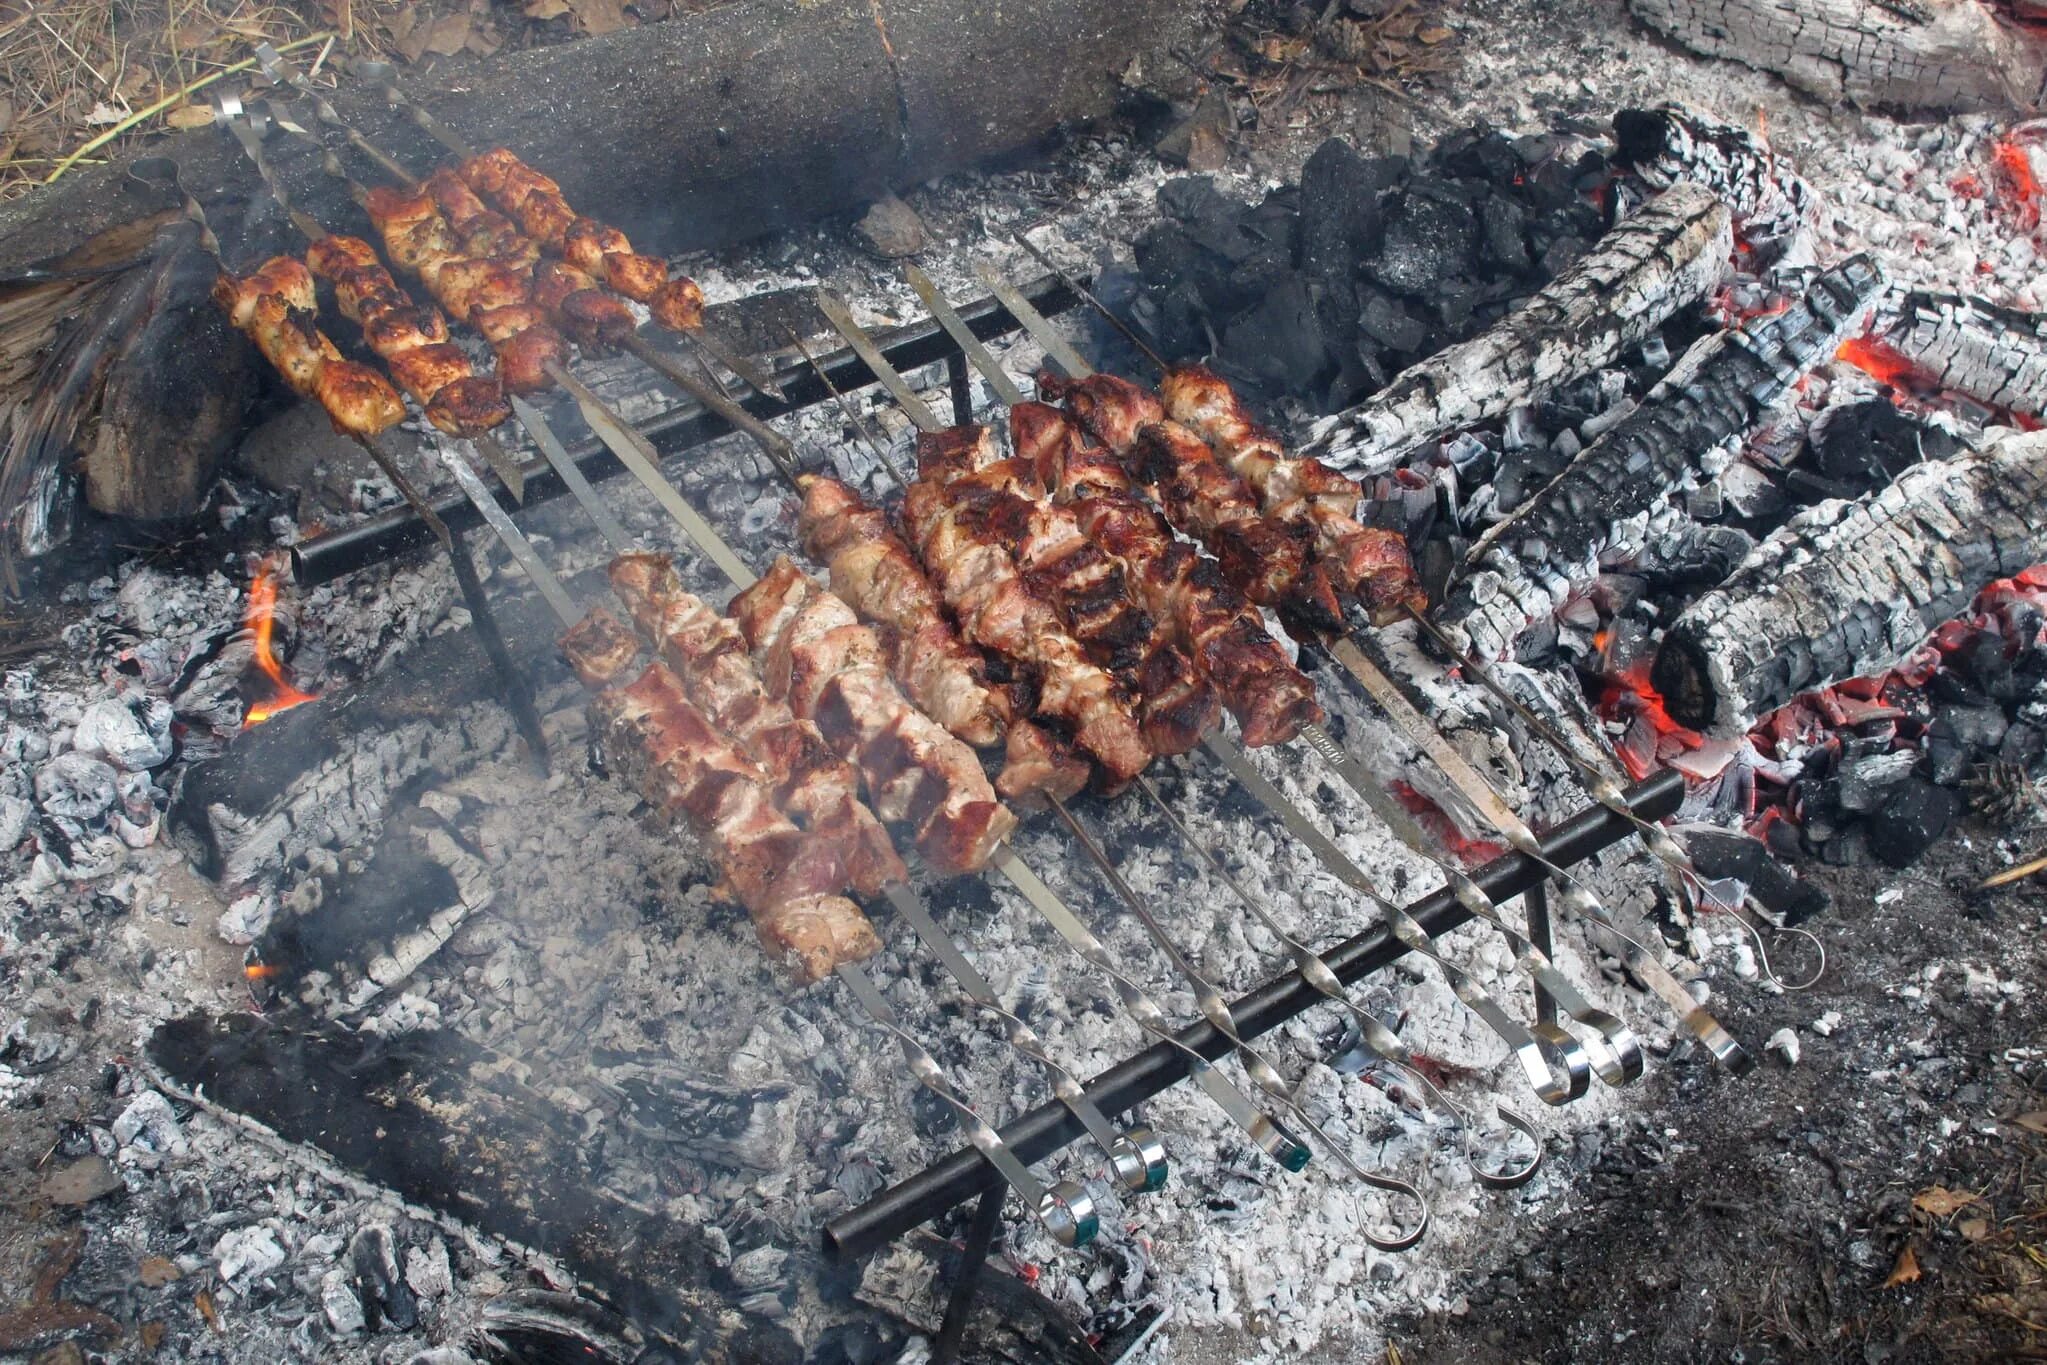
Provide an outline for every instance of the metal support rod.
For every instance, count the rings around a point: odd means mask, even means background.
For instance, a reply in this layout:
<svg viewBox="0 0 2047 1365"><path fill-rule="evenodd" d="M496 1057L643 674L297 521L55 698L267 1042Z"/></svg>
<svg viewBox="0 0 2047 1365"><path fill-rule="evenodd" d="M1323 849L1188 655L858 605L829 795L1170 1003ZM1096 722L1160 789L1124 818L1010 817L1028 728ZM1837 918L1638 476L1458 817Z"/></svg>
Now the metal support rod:
<svg viewBox="0 0 2047 1365"><path fill-rule="evenodd" d="M292 550L295 581L303 587L328 582L426 543L434 535L408 506L374 516L353 527L307 540ZM817 357L831 387L811 369L791 372L783 381L784 402L754 392L737 402L749 413L764 420L833 400L831 386L845 393L877 383L875 375L848 347ZM702 446L731 434L734 426L694 401L674 408L638 428L664 458ZM892 365L906 371L941 361L958 350L936 321L925 319L895 333L882 352ZM960 312L976 335L984 340L1018 330L1020 322L991 296L962 306ZM568 491L551 466L537 455L523 463L527 509L562 496ZM589 440L570 447L570 456L590 481L601 482L625 471L618 461L600 442ZM1049 277L1035 282L1021 292L1042 313L1056 316L1080 304L1076 294ZM453 532L474 528L482 522L475 508L457 492L429 505Z"/></svg>
<svg viewBox="0 0 2047 1365"><path fill-rule="evenodd" d="M948 385L955 424L963 426L973 424L973 409L971 391L971 374L962 351L956 349L946 357Z"/></svg>
<svg viewBox="0 0 2047 1365"><path fill-rule="evenodd" d="M1552 926L1546 882L1538 882L1522 894L1526 914L1527 936L1546 957L1554 957ZM1558 1013L1557 1000L1538 982L1534 989L1535 1010L1538 1024L1556 1024Z"/></svg>
<svg viewBox="0 0 2047 1365"><path fill-rule="evenodd" d="M858 1258L1000 1182L1000 1177L970 1148L961 1150L827 1224L822 1237L827 1253L842 1258ZM1188 1074L1188 1058L1173 1046L1158 1044L1097 1076L1086 1087L1104 1113L1123 1112L1163 1092ZM1229 1005L1242 1037L1259 1036L1325 999L1296 971L1270 981ZM1605 807L1587 808L1542 837L1543 852L1548 861L1568 867L1631 835L1633 826ZM1048 1103L1004 1127L1001 1138L1026 1162L1035 1162L1085 1135L1079 1124L1063 1106ZM1390 964L1408 951L1384 926L1376 926L1332 948L1322 956L1340 982L1350 983ZM1545 879L1544 869L1522 853L1508 853L1471 874L1495 902L1520 894ZM1674 813L1683 795L1683 779L1676 772L1664 772L1627 790L1628 803L1638 818L1654 821ZM1431 934L1442 934L1465 922L1470 914L1444 889L1408 908ZM1204 1020L1185 1028L1177 1038L1189 1050L1214 1060L1226 1056L1232 1044Z"/></svg>
<svg viewBox="0 0 2047 1365"><path fill-rule="evenodd" d="M966 1236L960 1270L948 1298L945 1313L931 1352L931 1365L952 1365L957 1362L974 1301L1001 1218L1004 1201L1002 1189L991 1189L981 1197Z"/></svg>

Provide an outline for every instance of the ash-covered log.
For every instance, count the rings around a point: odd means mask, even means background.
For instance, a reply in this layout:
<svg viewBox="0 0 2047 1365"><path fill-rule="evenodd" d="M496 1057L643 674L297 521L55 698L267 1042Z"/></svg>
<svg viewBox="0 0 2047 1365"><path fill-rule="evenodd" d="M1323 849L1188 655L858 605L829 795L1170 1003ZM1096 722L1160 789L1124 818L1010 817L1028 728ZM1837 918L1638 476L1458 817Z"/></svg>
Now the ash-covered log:
<svg viewBox="0 0 2047 1365"><path fill-rule="evenodd" d="M1885 489L1853 501L1829 501L1804 510L1767 539L1730 581L1699 599L1673 622L1651 670L1651 679L1676 721L1722 737L1742 734L1760 717L1803 692L1893 668L1917 649L1936 626L1960 613L1985 586L2047 558L2047 433L2008 436L1979 452L1913 466Z"/></svg>
<svg viewBox="0 0 2047 1365"><path fill-rule="evenodd" d="M257 1122L278 1137L317 1149L356 1176L488 1233L554 1255L634 1322L699 1351L689 1359L721 1362L798 1361L804 1353L783 1325L732 1311L742 1292L706 1230L630 1202L601 1188L581 1122L515 1078L516 1064L444 1030L423 1030L387 1040L330 1025L296 1026L245 1015L191 1016L161 1025L148 1043L149 1059L184 1092Z"/></svg>
<svg viewBox="0 0 2047 1365"><path fill-rule="evenodd" d="M1760 317L1696 343L1631 414L1590 445L1547 487L1493 527L1471 548L1454 576L1437 620L1482 660L1503 658L1524 629L1550 616L1595 577L1602 558L1620 559L1642 548L1651 511L1672 494L1718 472L1732 457L1727 444L1750 430L1813 366L1833 356L1843 338L1857 331L1883 285L1883 275L1871 259L1861 254L1820 275L1804 297L1784 313Z"/></svg>
<svg viewBox="0 0 2047 1365"><path fill-rule="evenodd" d="M1830 102L1844 101L1864 107L1938 111L2032 109L2040 105L2047 68L2047 44L2001 22L1983 0L1628 0L1628 9L1642 21L1687 48L1777 74L1794 87Z"/></svg>
<svg viewBox="0 0 2047 1365"><path fill-rule="evenodd" d="M1680 309L1703 297L1723 275L1732 246L1730 213L1709 188L1680 182L1611 229L1596 247L1521 306L1483 333L1409 368L1372 400L1314 424L1304 451L1354 475L1385 472L1418 447L1503 414L1515 405L1609 364Z"/></svg>
<svg viewBox="0 0 2047 1365"><path fill-rule="evenodd" d="M1918 383L1967 396L2010 413L2035 417L2047 412L2047 314L2023 312L1965 296L1915 290L1904 293L1880 311L1868 336L1857 344L1871 349L1858 353L1857 361L1899 383Z"/></svg>
<svg viewBox="0 0 2047 1365"><path fill-rule="evenodd" d="M1615 115L1616 162L1650 191L1666 191L1677 184L1690 183L1710 189L1731 211L1735 233L1744 245L1775 257L1794 243L1817 209L1817 195L1803 179L1779 162L1766 143L1744 128L1717 122L1674 104L1654 109L1628 109Z"/></svg>

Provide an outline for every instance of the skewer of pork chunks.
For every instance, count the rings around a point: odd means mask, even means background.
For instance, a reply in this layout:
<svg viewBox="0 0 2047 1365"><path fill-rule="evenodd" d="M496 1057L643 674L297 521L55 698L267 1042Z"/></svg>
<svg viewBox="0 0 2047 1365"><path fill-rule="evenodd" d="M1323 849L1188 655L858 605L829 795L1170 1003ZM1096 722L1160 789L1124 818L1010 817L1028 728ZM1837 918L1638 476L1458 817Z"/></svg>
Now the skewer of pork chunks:
<svg viewBox="0 0 2047 1365"><path fill-rule="evenodd" d="M771 693L751 663L737 627L684 587L669 558L655 554L622 554L613 559L608 577L644 640L686 686L693 701L735 742L769 779L775 800L807 829L835 840L852 885L863 895L874 895L890 884L907 880L908 873L876 816L860 798L859 775L825 740L815 724L794 715L786 703Z"/></svg>
<svg viewBox="0 0 2047 1365"><path fill-rule="evenodd" d="M1219 718L1220 704L1206 678L1134 595L1123 564L1086 537L1071 509L1052 503L1029 461L999 454L989 428L960 428L919 441L919 479L940 485L956 509L1009 544L1027 587L1053 604L1091 661L1124 684L1134 702L1147 747L1157 756L1174 756L1191 750Z"/></svg>
<svg viewBox="0 0 2047 1365"><path fill-rule="evenodd" d="M1396 530L1364 526L1355 517L1364 492L1355 481L1313 457L1290 455L1276 434L1254 421L1229 383L1203 366L1188 365L1169 368L1161 380L1159 393L1166 415L1196 432L1257 493L1266 514L1287 525L1304 525L1311 529L1317 560L1327 567L1338 591L1361 601L1374 625L1387 625L1427 606L1403 538Z"/></svg>
<svg viewBox="0 0 2047 1365"><path fill-rule="evenodd" d="M246 277L222 270L212 294L236 328L246 334L295 392L320 404L336 428L367 442L405 417L404 403L391 384L369 367L345 359L317 325L317 294L313 276L302 261L284 254L269 259Z"/></svg>
<svg viewBox="0 0 2047 1365"><path fill-rule="evenodd" d="M1063 801L1077 794L1089 780L1090 766L1071 747L1028 719L1016 693L989 680L985 657L962 638L948 616L941 597L883 511L866 502L854 488L828 475L802 474L797 481L802 500L797 528L808 555L828 569L832 590L877 632L897 684L920 708L960 740L982 750L1002 746L1002 767L993 784L1004 800L1027 805L1049 796Z"/></svg>
<svg viewBox="0 0 2047 1365"><path fill-rule="evenodd" d="M1123 379L1101 373L1070 380L1047 372L1038 378L1040 398L1063 406L1092 437L1117 457L1167 514L1172 524L1198 537L1214 557L1227 581L1252 603L1273 609L1293 633L1310 635L1341 628L1342 602L1327 569L1315 561L1306 528L1285 525L1264 514L1246 483L1219 460L1198 433L1167 419L1157 396Z"/></svg>
<svg viewBox="0 0 2047 1365"><path fill-rule="evenodd" d="M590 707L594 732L602 738L606 762L667 818L687 822L702 838L730 893L747 911L763 946L807 983L876 954L882 944L859 906L840 894L848 882L843 830L801 829L778 808L770 779L691 699L680 676L657 660L628 682L640 645L630 628L600 607L565 633L560 646L583 682L596 693Z"/></svg>
<svg viewBox="0 0 2047 1365"><path fill-rule="evenodd" d="M919 476L906 491L901 514L922 564L967 639L1029 673L1038 688L1038 713L1068 726L1078 748L1095 761L1105 790L1119 791L1143 772L1153 756L1125 687L1090 659L1053 604L1031 589L1001 532L979 515L980 507L954 505L944 480ZM971 428L918 433L919 465L942 466L955 442L974 439Z"/></svg>
<svg viewBox="0 0 2047 1365"><path fill-rule="evenodd" d="M1294 666L1255 610L1232 588L1217 563L1174 534L1163 514L1136 493L1129 473L1105 446L1091 438L1074 417L1046 403L1026 401L1010 407L1011 444L1018 457L1032 464L1041 487L1051 490L1072 513L1089 539L1122 562L1127 578L1155 619L1168 625L1236 719L1247 749L1291 742L1304 724L1318 724L1325 718L1310 681Z"/></svg>

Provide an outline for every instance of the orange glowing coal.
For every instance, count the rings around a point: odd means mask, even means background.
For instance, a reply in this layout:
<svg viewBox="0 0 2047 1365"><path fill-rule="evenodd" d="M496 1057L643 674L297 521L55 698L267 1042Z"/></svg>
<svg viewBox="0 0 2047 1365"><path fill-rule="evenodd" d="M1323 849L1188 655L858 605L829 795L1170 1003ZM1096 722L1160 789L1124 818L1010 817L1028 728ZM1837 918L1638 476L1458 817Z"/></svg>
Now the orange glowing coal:
<svg viewBox="0 0 2047 1365"><path fill-rule="evenodd" d="M1915 368L1907 358L1882 342L1871 338L1863 337L1849 339L1839 347L1836 358L1861 370L1894 389L1902 391L1910 388L1916 375Z"/></svg>
<svg viewBox="0 0 2047 1365"><path fill-rule="evenodd" d="M2033 168L2032 159L2026 148L2015 141L2001 140L1994 145L1993 157L2001 181L2026 221L2037 223L2041 210L2043 187Z"/></svg>
<svg viewBox="0 0 2047 1365"><path fill-rule="evenodd" d="M254 633L254 662L270 680L275 690L271 698L252 704L245 712L242 728L247 729L263 722L286 710L317 699L317 694L302 691L292 684L274 651L273 641L280 569L267 560L259 569L250 589L244 623Z"/></svg>

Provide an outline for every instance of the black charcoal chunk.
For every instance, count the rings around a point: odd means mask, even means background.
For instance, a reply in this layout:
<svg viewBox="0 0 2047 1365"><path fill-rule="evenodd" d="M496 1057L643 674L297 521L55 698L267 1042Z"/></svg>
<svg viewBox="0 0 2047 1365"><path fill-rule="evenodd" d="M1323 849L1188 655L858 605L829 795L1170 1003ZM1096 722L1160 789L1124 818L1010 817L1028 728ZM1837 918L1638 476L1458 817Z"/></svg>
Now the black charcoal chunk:
<svg viewBox="0 0 2047 1365"><path fill-rule="evenodd" d="M1868 848L1878 859L1895 868L1906 868L1948 831L1961 811L1961 799L1952 791L1916 777L1896 785L1887 803L1867 817L1866 829Z"/></svg>

